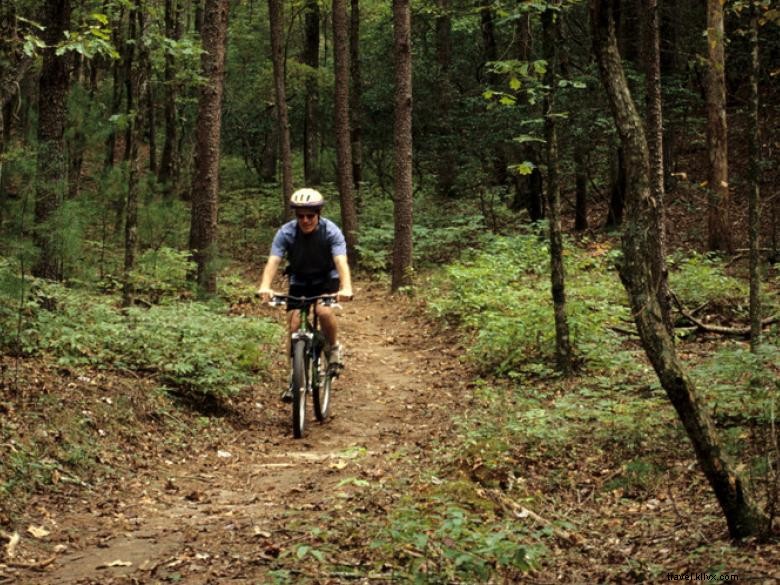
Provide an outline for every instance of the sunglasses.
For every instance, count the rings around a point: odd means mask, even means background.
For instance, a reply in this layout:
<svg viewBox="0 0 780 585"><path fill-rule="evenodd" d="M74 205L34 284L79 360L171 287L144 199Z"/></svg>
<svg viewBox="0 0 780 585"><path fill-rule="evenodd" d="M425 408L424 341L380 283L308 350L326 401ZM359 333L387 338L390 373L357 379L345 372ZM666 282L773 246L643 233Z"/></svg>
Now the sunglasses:
<svg viewBox="0 0 780 585"><path fill-rule="evenodd" d="M309 220L313 219L318 215L315 213L296 213L296 215L299 220L303 220L304 219Z"/></svg>

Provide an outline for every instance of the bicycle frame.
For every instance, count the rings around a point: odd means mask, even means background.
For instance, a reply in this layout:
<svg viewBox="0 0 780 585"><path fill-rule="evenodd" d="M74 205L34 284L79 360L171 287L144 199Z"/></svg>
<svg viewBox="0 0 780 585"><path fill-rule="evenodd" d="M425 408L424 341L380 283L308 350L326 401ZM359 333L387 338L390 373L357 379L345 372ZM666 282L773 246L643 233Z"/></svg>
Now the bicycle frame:
<svg viewBox="0 0 780 585"><path fill-rule="evenodd" d="M316 307L318 303L328 306L335 305L337 295L329 294L312 297L296 297L288 295L275 295L271 302L271 306L279 306L293 300L301 304L299 329L291 333L290 349L291 371L291 385L293 408L293 433L296 438L303 437L305 424L306 394L312 394L315 417L322 423L326 418L328 413L331 381L338 374L323 366L321 355L326 343L324 336L320 329ZM309 312L313 312L313 319L309 321Z"/></svg>

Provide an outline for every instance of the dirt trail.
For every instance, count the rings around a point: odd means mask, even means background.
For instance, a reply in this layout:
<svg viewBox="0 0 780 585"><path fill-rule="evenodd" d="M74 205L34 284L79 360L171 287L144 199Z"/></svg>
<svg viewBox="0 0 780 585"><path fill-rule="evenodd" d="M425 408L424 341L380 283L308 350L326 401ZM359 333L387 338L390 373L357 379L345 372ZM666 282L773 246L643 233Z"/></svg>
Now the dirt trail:
<svg viewBox="0 0 780 585"><path fill-rule="evenodd" d="M45 540L38 571L19 570L12 582L35 584L84 584L180 582L189 584L265 582L270 559L300 538L299 521L324 510L337 509L356 477L375 479L392 476L394 465L386 457L401 447L427 445L447 423L453 410L465 402L467 379L454 351L431 335L426 324L414 316L413 305L388 299L384 286L363 285L355 302L346 304L340 317L341 337L346 346L347 368L334 387L331 420L322 426L311 419L305 439L291 439L289 407L277 399L282 372L275 383L254 387L244 428L217 444L193 445L190 456L177 461L151 459L146 467L71 500L45 504L50 533Z"/></svg>

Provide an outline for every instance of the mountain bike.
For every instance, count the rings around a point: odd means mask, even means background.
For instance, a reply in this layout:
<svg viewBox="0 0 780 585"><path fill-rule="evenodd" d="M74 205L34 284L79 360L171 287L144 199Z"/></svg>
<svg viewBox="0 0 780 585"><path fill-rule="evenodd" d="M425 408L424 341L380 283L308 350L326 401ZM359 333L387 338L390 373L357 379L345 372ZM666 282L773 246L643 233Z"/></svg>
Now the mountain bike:
<svg viewBox="0 0 780 585"><path fill-rule="evenodd" d="M323 423L329 414L331 385L333 380L339 373L338 368L328 363L326 350L327 342L320 328L316 309L317 303L326 306L336 306L336 294L327 294L311 297L298 297L287 295L274 295L269 303L273 306L285 306L288 301L296 301L302 305L300 312L300 328L291 334L290 353L291 367L290 388L292 396L292 412L293 434L296 439L304 436L305 428L307 395L311 393L315 418Z"/></svg>

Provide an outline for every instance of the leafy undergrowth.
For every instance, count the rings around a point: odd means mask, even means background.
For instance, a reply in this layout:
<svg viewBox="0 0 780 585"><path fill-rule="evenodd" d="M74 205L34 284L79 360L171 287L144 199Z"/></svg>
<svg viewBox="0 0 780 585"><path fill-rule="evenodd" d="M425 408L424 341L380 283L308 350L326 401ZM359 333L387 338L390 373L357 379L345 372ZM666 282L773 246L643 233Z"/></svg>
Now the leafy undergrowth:
<svg viewBox="0 0 780 585"><path fill-rule="evenodd" d="M281 332L278 325L268 320L231 315L227 305L216 300L209 303L195 301L185 295L186 266L180 256L174 256L161 274L139 272L134 279L138 292L153 296L160 304L149 303L121 309L117 293L101 293L90 287L70 287L34 279L28 282L16 278L5 264L0 266L0 323L3 327L0 337L0 349L23 356L48 355L61 367L76 368L87 366L154 375L161 385L193 398L210 397L217 400L234 395L268 367L268 348L277 344ZM12 295L6 291L16 288Z"/></svg>

